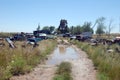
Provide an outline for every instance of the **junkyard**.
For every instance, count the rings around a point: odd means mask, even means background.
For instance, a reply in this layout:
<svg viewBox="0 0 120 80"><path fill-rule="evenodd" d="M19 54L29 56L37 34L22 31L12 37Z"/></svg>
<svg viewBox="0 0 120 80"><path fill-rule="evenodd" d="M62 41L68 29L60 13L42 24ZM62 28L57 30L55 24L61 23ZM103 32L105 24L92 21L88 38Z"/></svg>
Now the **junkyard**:
<svg viewBox="0 0 120 80"><path fill-rule="evenodd" d="M119 7L120 9L120 0L84 0L52 0L0 0L0 80L120 80L120 12Z"/></svg>
<svg viewBox="0 0 120 80"><path fill-rule="evenodd" d="M72 35L74 34L64 32L65 24L66 26L65 20L61 20L60 23L60 30L63 34L57 33L51 33L47 30L37 30L32 32L34 33L26 33L22 32L17 34L15 33L10 36L1 36L0 41L0 62L1 68L0 72L1 80L7 79L14 80L42 80L40 79L47 80L56 80L60 78L63 78L63 80L81 80L79 79L86 80L92 80L101 79L104 75L106 80L107 79L113 80L114 79L118 80L120 75L119 72L120 67L119 63L120 59L119 60L120 54L120 37L117 36L112 39L113 38L105 38L111 36L98 36L94 35L90 32L84 32L78 35ZM71 66L69 69L70 72L66 73L59 74L56 72L59 67L60 64L64 66L65 64L67 64ZM63 68L65 72L67 68L64 69L64 67ZM117 69L116 70L116 71L113 70Z"/></svg>

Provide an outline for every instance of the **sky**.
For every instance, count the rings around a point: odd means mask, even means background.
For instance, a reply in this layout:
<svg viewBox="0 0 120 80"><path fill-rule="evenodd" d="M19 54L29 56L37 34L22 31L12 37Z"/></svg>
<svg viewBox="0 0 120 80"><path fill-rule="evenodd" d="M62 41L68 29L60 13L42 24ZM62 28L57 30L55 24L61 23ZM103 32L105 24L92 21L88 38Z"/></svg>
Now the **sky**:
<svg viewBox="0 0 120 80"><path fill-rule="evenodd" d="M93 26L97 18L104 17L106 18L105 23L106 26L108 26L111 19L113 20L112 25L113 27L111 32L113 33L117 33L119 32L120 16L120 0L0 0L0 32L33 32L38 26L39 23L41 28L45 26L56 26L54 27L58 28L61 19L66 19L70 28L70 26L83 25L85 21L86 22L91 22ZM96 30L96 27L93 29Z"/></svg>

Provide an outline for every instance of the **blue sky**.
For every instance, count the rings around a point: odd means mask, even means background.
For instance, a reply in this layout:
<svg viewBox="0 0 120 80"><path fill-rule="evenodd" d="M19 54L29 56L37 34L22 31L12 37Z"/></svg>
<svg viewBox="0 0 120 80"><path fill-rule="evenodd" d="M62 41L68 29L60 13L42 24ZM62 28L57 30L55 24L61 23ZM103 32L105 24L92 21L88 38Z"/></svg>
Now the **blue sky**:
<svg viewBox="0 0 120 80"><path fill-rule="evenodd" d="M44 26L54 26L57 28L59 25L61 19L66 19L68 22L68 26L70 26L83 25L83 24L85 21L92 22L93 25L95 21L95 20L100 17L102 17L102 16L106 18L106 26L108 26L110 19L113 19L113 23L112 25L114 26L112 30L113 33L115 33L119 32L119 27L120 19L119 21L120 15L120 0L0 0L0 32L31 32L36 29L39 23L40 23L41 28ZM96 29L95 27L94 29Z"/></svg>

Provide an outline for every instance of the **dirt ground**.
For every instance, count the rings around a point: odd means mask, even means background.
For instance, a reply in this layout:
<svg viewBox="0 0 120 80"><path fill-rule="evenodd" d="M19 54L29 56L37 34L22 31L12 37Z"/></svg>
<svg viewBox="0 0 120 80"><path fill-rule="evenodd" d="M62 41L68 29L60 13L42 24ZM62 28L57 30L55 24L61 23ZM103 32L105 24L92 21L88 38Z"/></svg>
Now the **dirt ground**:
<svg viewBox="0 0 120 80"><path fill-rule="evenodd" d="M73 80L96 80L96 70L95 72L94 67L92 62L89 58L88 60L87 54L76 47L77 46L72 45L75 50L76 48L76 52L77 51L79 55L79 59L75 60L71 60L68 62L71 62L72 66L72 74L71 74L73 78ZM57 69L56 65L46 65L40 64L35 68L34 69L31 73L23 75L18 76L14 76L9 80L52 80L55 74L56 69ZM65 43L69 43L66 41L65 39Z"/></svg>
<svg viewBox="0 0 120 80"><path fill-rule="evenodd" d="M31 73L23 75L17 76L12 77L10 80L52 80L52 78L53 78L55 73L54 73L56 69L56 67L55 66L47 65L39 65L35 68L34 69Z"/></svg>
<svg viewBox="0 0 120 80"><path fill-rule="evenodd" d="M80 57L78 60L75 60L71 61L72 65L72 74L73 80L96 80L96 70L94 70L94 67L92 61L89 59L88 58L87 54L81 50L79 49L75 46L73 46L77 51L79 53Z"/></svg>

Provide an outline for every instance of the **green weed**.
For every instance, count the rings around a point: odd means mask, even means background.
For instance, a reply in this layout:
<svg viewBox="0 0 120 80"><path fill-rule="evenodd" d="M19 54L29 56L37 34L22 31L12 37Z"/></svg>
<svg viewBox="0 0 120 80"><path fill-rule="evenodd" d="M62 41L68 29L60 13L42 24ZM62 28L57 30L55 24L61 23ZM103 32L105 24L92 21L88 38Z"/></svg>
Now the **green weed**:
<svg viewBox="0 0 120 80"><path fill-rule="evenodd" d="M58 67L57 71L56 72L57 75L52 79L54 80L73 80L71 76L71 68L72 68L70 63L68 62L62 62Z"/></svg>
<svg viewBox="0 0 120 80"><path fill-rule="evenodd" d="M108 53L106 49L108 48L106 47L112 48L110 49L115 49L116 45L108 46L101 45L97 46L92 46L87 43L83 42L74 41L75 46L76 45L83 50L89 55L89 59L90 58L93 60L94 64L94 65L98 71L99 72L98 76L99 74L99 80L119 80L120 78L120 54L114 51L113 53Z"/></svg>
<svg viewBox="0 0 120 80"><path fill-rule="evenodd" d="M23 42L17 42L15 43L17 47L18 48L13 49L9 48L9 46L7 45L3 47L0 47L1 51L0 49L0 80L4 80L9 79L11 76L15 75L24 74L30 72L32 68L33 68L43 61L44 59L45 61L46 55L47 55L51 53L54 49L56 47L57 43L55 40L44 40L40 42L38 47L34 48L32 47L34 46L29 45L24 48L21 46Z"/></svg>

